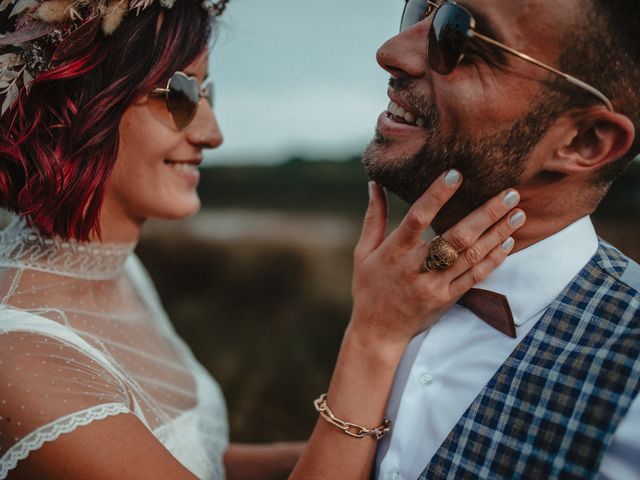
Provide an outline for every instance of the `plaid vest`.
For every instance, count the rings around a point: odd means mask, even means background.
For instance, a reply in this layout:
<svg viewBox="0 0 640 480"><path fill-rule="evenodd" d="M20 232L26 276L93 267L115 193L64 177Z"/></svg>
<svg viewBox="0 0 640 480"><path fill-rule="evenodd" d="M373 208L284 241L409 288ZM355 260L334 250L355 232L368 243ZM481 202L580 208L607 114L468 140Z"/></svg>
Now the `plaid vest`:
<svg viewBox="0 0 640 480"><path fill-rule="evenodd" d="M443 443L418 480L453 479L586 479L596 476L604 452L610 444L617 426L628 410L640 387L640 266L602 241L596 255L551 305L537 324L516 348L476 398Z"/></svg>

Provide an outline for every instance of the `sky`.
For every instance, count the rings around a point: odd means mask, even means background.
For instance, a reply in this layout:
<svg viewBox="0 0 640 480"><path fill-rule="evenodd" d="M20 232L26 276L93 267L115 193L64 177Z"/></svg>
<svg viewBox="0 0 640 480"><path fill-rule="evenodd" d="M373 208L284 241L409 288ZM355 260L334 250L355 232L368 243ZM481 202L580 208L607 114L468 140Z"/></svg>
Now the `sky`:
<svg viewBox="0 0 640 480"><path fill-rule="evenodd" d="M306 158L343 158L360 154L372 137L378 115L385 109L389 101L386 92L388 76L375 61L375 52L383 42L397 32L404 0L231 0L222 19L214 48L211 53L210 73L215 83L216 112L225 140L221 147L207 154L207 164L276 163L295 156Z"/></svg>

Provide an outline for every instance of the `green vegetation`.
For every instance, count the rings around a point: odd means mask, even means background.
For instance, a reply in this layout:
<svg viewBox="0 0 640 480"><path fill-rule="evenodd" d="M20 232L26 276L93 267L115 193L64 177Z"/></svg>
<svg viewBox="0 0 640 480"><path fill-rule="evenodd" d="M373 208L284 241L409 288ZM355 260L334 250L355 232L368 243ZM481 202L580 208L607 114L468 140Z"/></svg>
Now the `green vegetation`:
<svg viewBox="0 0 640 480"><path fill-rule="evenodd" d="M231 207L235 208L279 210L298 212L320 212L329 214L361 216L367 204L367 177L362 168L359 158L353 158L342 161L330 161L326 160L306 161L300 158L294 158L282 164L266 166L210 167L203 169L199 192L205 208L220 208Z"/></svg>
<svg viewBox="0 0 640 480"><path fill-rule="evenodd" d="M360 216L366 207L367 195L367 178L362 168L360 158L354 157L341 161L322 160L310 161L299 158L293 158L279 165L259 166L239 166L208 167L202 170L200 193L204 208L234 208L279 210L301 212L321 212L329 214ZM633 163L615 183L598 210L595 216L618 217L630 217L640 215L640 160ZM401 202L394 198L392 206L404 208Z"/></svg>

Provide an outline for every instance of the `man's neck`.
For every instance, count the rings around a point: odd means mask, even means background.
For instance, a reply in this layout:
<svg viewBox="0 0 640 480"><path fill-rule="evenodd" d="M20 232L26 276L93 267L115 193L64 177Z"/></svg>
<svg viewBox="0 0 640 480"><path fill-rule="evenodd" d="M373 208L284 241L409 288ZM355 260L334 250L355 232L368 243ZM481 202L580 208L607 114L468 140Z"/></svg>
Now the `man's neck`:
<svg viewBox="0 0 640 480"><path fill-rule="evenodd" d="M515 245L512 253L522 250L562 230L584 216L589 214L586 212L582 212L564 216L540 215L528 215L525 225L513 234Z"/></svg>

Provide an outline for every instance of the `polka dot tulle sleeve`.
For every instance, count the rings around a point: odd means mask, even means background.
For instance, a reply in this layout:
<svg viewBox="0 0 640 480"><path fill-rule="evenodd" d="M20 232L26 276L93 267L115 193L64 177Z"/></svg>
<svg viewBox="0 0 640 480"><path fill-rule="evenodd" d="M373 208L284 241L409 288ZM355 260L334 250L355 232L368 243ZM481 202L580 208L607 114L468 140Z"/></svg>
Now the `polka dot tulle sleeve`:
<svg viewBox="0 0 640 480"><path fill-rule="evenodd" d="M18 461L26 459L31 452L40 448L44 443L56 440L59 436L95 421L117 414L130 412L130 403L125 387L116 375L85 353L61 340L36 333L16 332L0 335L0 350L2 354L0 365L0 453L2 460L0 467L0 478L5 478L10 470L15 467Z"/></svg>
<svg viewBox="0 0 640 480"><path fill-rule="evenodd" d="M75 242L43 237L29 227L23 219L15 218L0 234L0 480L20 462L28 462L30 453L87 425L121 414L135 415L165 449L199 478L210 480L224 479L222 456L228 442L226 410L219 387L177 335L160 303L153 284L133 252L135 245L111 245Z"/></svg>

